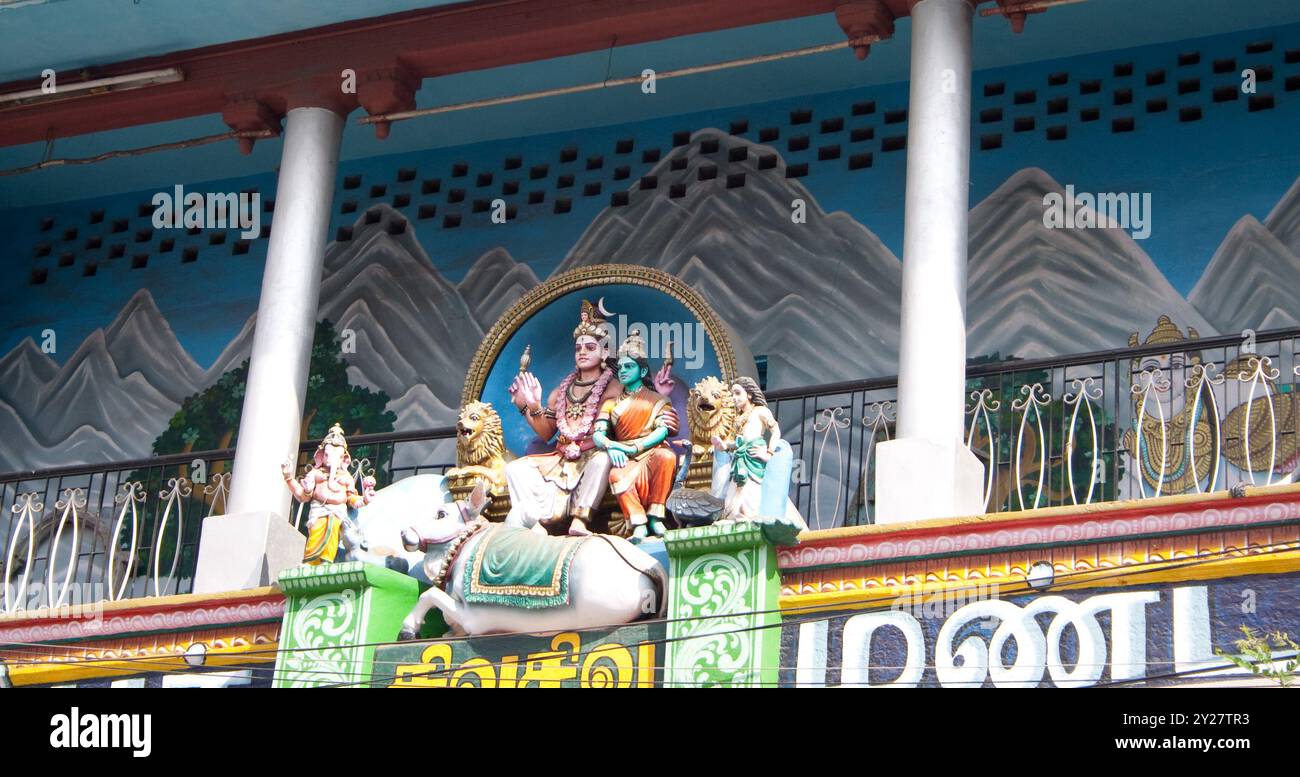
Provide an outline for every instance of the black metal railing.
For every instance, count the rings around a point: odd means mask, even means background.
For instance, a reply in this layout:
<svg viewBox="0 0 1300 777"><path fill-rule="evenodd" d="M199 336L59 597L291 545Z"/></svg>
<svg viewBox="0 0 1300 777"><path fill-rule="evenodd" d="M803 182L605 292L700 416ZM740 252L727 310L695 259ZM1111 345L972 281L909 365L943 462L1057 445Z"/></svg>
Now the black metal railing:
<svg viewBox="0 0 1300 777"><path fill-rule="evenodd" d="M985 511L996 512L1228 489L1240 483L1267 484L1283 481L1297 468L1297 343L1300 327L1257 333L1153 344L1046 359L1009 360L968 364L966 442L986 467ZM893 437L897 394L896 377L769 391L766 397L797 457L791 497L814 529L874 522L876 445Z"/></svg>
<svg viewBox="0 0 1300 777"><path fill-rule="evenodd" d="M0 505L7 509L0 523L0 612L191 592L201 529L205 516L224 513L234 448L173 454L97 465L77 465L0 475ZM356 467L376 477L378 488L414 474L441 473L454 464L455 429L445 428L354 436L349 443ZM300 446L299 465L305 467L315 447L315 441ZM303 514L296 510L289 520L301 528Z"/></svg>

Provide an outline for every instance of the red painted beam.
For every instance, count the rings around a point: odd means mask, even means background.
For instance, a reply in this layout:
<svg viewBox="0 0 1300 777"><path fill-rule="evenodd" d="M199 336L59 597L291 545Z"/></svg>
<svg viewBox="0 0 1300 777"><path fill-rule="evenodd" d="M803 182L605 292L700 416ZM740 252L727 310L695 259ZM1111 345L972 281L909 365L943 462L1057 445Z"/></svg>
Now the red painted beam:
<svg viewBox="0 0 1300 777"><path fill-rule="evenodd" d="M178 66L187 76L182 82L117 93L0 110L0 147L215 113L230 112L232 124L260 115L280 115L296 105L326 105L347 112L359 106L357 94L341 94L341 70L354 69L360 83L370 78L369 98L359 102L376 113L409 99L410 85L424 78L523 63L694 34L834 12L842 0L485 0L396 14L91 68L91 79ZM879 0L896 16L907 16L910 0ZM39 86L39 79L0 85L0 94ZM394 84L374 84L387 78Z"/></svg>

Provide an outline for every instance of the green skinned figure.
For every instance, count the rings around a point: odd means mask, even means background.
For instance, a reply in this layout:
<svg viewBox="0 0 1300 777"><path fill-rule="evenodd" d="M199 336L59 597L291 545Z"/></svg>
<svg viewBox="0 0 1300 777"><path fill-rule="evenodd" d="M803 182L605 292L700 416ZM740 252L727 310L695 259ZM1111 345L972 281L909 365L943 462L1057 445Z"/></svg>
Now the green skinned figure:
<svg viewBox="0 0 1300 777"><path fill-rule="evenodd" d="M624 388L621 395L604 403L597 418L593 440L601 455L608 456L611 465L609 479L610 487L633 529L633 538L644 538L652 534L661 536L664 531L665 503L672 489L678 460L666 440L680 428L672 402L667 397L645 385L649 364L644 343L637 333L627 338L619 350L616 376ZM655 377L656 387L671 392L672 382L665 366Z"/></svg>

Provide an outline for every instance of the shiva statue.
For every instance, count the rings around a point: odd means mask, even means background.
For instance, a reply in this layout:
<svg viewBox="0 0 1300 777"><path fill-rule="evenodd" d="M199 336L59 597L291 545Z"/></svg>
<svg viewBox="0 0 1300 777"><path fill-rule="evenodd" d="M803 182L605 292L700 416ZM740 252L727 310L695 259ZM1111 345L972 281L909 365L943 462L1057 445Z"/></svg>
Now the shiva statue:
<svg viewBox="0 0 1300 777"><path fill-rule="evenodd" d="M735 441L724 441L715 434L711 440L715 451L731 453L730 475L724 498L724 506L718 521L754 520L759 518L762 498L762 486L768 463L781 439L780 429L757 382L745 375L736 379L731 388L731 392L737 417Z"/></svg>
<svg viewBox="0 0 1300 777"><path fill-rule="evenodd" d="M334 562L341 540L350 551L358 542L358 533L348 515L348 510L367 504L374 495L375 480L372 475L362 478L362 490L358 492L355 475L350 470L351 456L341 427L336 422L319 444L313 456L313 467L297 480L292 476L296 465L291 458L282 464L281 469L287 487L300 503L311 502L307 526L308 534L303 562L309 565Z"/></svg>
<svg viewBox="0 0 1300 777"><path fill-rule="evenodd" d="M595 305L583 300L579 325L573 331L575 368L542 403L543 391L539 381L531 372L521 370L509 388L513 403L539 438L548 441L556 437L554 451L520 457L505 466L505 475L511 502L508 524L533 528L543 533L569 516L569 534L587 535L591 510L603 497L609 476L609 457L597 457L593 436L597 414L605 401L618 398L622 388L615 379L609 354L606 322L598 317Z"/></svg>
<svg viewBox="0 0 1300 777"><path fill-rule="evenodd" d="M599 451L594 458L608 461L610 487L633 530L633 538L644 538L651 534L662 536L664 531L665 504L674 485L677 458L666 439L680 428L677 415L669 398L645 386L649 365L645 344L640 335L634 332L625 341L618 351L617 378L624 388L617 398L605 401L597 417L593 441Z"/></svg>

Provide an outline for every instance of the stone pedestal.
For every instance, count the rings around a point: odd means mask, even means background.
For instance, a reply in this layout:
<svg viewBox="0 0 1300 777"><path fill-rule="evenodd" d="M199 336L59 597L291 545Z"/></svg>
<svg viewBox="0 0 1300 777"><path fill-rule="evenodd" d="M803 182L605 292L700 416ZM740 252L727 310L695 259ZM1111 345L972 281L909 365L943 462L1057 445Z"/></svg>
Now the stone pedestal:
<svg viewBox="0 0 1300 777"><path fill-rule="evenodd" d="M664 665L664 684L669 687L741 687L776 686L780 656L779 580L775 549L756 523L740 522L691 528L667 532L665 542L670 560L670 595Z"/></svg>
<svg viewBox="0 0 1300 777"><path fill-rule="evenodd" d="M932 518L973 515L983 513L984 466L974 454L956 440L944 442L923 438L910 438L882 442L877 446L875 524L897 523Z"/></svg>
<svg viewBox="0 0 1300 777"><path fill-rule="evenodd" d="M419 583L413 578L363 561L313 566L300 566L285 570L279 577L279 584L288 600L281 630L274 687L309 687L324 686L369 687L376 643L393 641L397 636L402 622L419 597Z"/></svg>
<svg viewBox="0 0 1300 777"><path fill-rule="evenodd" d="M250 512L238 514L208 516L203 520L193 593L211 593L243 590L272 584L282 570L301 564L306 539L280 515L270 512Z"/></svg>

